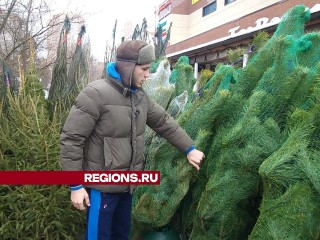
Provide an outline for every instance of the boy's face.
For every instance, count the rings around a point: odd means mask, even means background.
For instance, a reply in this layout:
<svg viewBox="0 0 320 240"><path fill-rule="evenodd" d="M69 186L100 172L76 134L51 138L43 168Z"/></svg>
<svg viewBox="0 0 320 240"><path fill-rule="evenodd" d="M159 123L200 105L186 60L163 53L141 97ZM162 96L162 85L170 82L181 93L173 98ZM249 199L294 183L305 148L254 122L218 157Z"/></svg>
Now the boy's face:
<svg viewBox="0 0 320 240"><path fill-rule="evenodd" d="M145 64L143 65L136 65L133 72L132 79L132 86L136 88L141 88L143 84L150 75L149 69L150 71L150 65L152 64Z"/></svg>

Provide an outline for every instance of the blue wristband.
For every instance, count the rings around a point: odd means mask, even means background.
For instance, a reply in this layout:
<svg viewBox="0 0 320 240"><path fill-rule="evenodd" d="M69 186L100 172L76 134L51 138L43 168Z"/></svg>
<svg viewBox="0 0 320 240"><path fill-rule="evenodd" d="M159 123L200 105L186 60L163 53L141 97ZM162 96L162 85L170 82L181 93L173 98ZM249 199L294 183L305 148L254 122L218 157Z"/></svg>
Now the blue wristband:
<svg viewBox="0 0 320 240"><path fill-rule="evenodd" d="M73 191L78 190L84 187L82 185L78 185L76 186L70 186L70 190Z"/></svg>
<svg viewBox="0 0 320 240"><path fill-rule="evenodd" d="M192 146L184 153L187 155L193 150L197 148L193 145L194 146Z"/></svg>

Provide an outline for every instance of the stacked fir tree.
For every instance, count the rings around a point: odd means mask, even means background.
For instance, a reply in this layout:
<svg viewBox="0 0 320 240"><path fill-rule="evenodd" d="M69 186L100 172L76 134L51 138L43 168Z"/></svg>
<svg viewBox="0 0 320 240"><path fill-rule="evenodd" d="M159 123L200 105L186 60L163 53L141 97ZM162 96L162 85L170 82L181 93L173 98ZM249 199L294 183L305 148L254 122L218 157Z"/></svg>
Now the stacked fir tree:
<svg viewBox="0 0 320 240"><path fill-rule="evenodd" d="M61 51L66 51L63 41L60 41L59 52L53 76L54 86L51 90L51 101L45 99L43 87L35 69L33 58L27 74L21 73L21 80L19 92L14 92L7 88L6 95L0 100L0 170L26 170L30 171L47 170L59 171L59 142L61 128L68 109L67 103L71 104L72 99L80 88L75 87L80 75L85 69L78 64L72 64L74 70L69 72L69 81L66 81L66 75L67 63ZM53 240L60 239L74 239L83 231L85 220L84 214L74 210L69 201L69 188L65 186L0 186L0 239L28 240L41 239ZM74 61L84 62L81 43L77 45ZM73 86L71 93L70 88L66 88L67 82ZM54 108L57 106L63 106L63 108Z"/></svg>
<svg viewBox="0 0 320 240"><path fill-rule="evenodd" d="M319 136L320 106L319 91L320 70L319 55L320 33L304 33L304 27L310 16L310 11L300 4L286 13L273 36L260 50L253 55L244 69L238 69L224 65L220 66L204 88L200 97L189 99L188 107L178 119L180 124L196 142L198 148L202 150L207 156L198 173L187 164L186 158L166 142L162 144L149 161L149 169L161 170L161 185L154 187L138 187L133 210L134 232L145 231L162 227L169 224L175 227L187 239L318 239L320 234L320 181ZM188 90L191 83L187 78L179 79L183 75L172 73L171 77L176 80L176 91Z"/></svg>

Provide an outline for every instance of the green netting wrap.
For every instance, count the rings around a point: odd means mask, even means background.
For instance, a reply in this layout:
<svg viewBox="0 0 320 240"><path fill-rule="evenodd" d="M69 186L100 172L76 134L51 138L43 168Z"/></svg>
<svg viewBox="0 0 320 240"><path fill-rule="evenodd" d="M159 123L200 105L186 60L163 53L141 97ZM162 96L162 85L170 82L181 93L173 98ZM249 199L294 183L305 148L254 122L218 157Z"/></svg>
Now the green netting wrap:
<svg viewBox="0 0 320 240"><path fill-rule="evenodd" d="M147 161L148 170L161 170L161 185L156 187L144 186L137 189L133 210L134 231L145 231L158 228L169 224L181 233L184 239L314 239L320 239L320 182L319 178L320 170L320 63L319 33L304 33L304 25L310 18L310 12L301 4L287 11L271 39L251 57L246 67L242 69L221 65L217 67L214 74L198 93L196 97L186 105L185 110L177 119L179 123L196 142L198 148L205 153L206 157L199 172L195 172L188 164L184 157L166 142L161 142ZM190 95L188 78L191 74L187 59L181 57L169 79L176 83L176 94L186 90ZM186 86L182 91L179 86Z"/></svg>
<svg viewBox="0 0 320 240"><path fill-rule="evenodd" d="M216 154L216 164L198 205L197 217L194 223L191 235L192 239L218 238L227 239L246 238L255 222L256 210L256 201L259 197L259 177L257 170L265 158L276 150L283 142L285 131L281 132L281 128L285 128L287 115L292 111L294 107L303 103L310 92L314 75L308 76L308 72L303 66L298 66L297 57L297 45L293 36L283 36L280 31L281 23L278 29L279 37L271 39L274 55L270 65L263 74L257 83L248 102L245 106L244 118L240 119L235 126L235 135L232 129L221 135L226 136L231 133L231 145L224 136L220 141L230 147L218 146L213 146L214 150L220 149L221 155ZM264 50L268 45L252 60L248 68L242 71L257 76L253 66L255 60L259 60L260 54L265 54ZM242 82L247 81L241 73L235 86L235 93L239 93L238 88L243 87ZM277 236L282 240L286 236ZM248 85L249 90L254 85ZM245 98L249 93L244 93ZM293 10L291 14L297 12ZM301 9L300 5L297 9Z"/></svg>
<svg viewBox="0 0 320 240"><path fill-rule="evenodd" d="M175 96L180 96L178 95L182 94L186 89L190 95L196 82L196 80L193 75L193 70L192 66L189 65L189 58L185 56L181 56L175 65L171 75L170 77L170 81L171 83L175 83Z"/></svg>
<svg viewBox="0 0 320 240"><path fill-rule="evenodd" d="M218 65L216 69L215 74L211 76L209 80L200 88L193 99L199 99L200 97L200 100L206 101L216 94L217 94L222 90L229 90L231 89L231 85L235 83L236 81L237 76L236 71L233 67L224 65Z"/></svg>
<svg viewBox="0 0 320 240"><path fill-rule="evenodd" d="M305 35L299 38L296 44L297 44L297 56L299 64L301 64L309 68L314 68L316 63L318 63L320 60L319 50L320 46L320 33L318 32L313 32Z"/></svg>
<svg viewBox="0 0 320 240"><path fill-rule="evenodd" d="M254 58L250 60L247 65L240 74L240 78L246 79L246 81L242 81L238 84L237 88L237 92L247 97L252 93L252 91L264 73L272 64L276 55L280 56L282 52L277 52L274 47L275 47L274 41L279 38L284 37L288 35L297 38L302 36L304 31L304 26L306 22L310 19L310 11L306 11L306 6L298 5L287 12L280 22L276 31L272 37L262 49L252 57Z"/></svg>

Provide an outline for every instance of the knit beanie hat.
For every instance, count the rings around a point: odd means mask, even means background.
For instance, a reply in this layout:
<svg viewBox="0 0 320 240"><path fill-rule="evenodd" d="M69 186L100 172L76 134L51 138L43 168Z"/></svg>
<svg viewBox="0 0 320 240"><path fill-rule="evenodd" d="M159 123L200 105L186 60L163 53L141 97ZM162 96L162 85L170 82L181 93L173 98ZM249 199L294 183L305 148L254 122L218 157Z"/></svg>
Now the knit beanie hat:
<svg viewBox="0 0 320 240"><path fill-rule="evenodd" d="M154 61L155 59L154 49L153 46L141 40L134 40L130 41L123 41L117 49L116 58L116 71L120 74L122 82L125 88L130 88L132 79L132 74L136 64L141 65L148 64Z"/></svg>

